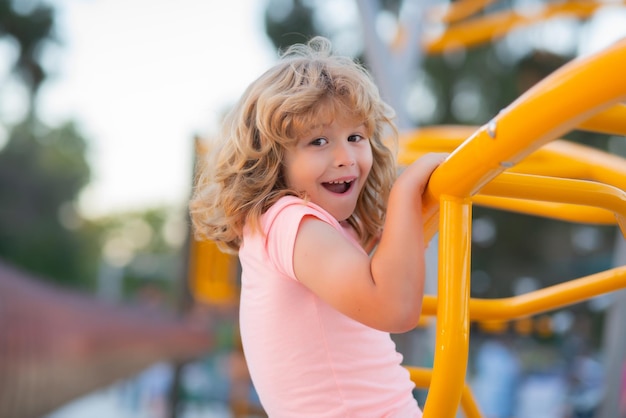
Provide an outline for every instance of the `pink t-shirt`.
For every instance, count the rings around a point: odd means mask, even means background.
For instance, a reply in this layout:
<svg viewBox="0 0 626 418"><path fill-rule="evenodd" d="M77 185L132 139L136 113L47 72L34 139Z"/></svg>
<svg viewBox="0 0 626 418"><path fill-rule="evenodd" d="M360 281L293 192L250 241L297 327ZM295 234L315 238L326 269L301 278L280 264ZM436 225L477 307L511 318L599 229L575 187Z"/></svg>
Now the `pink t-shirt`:
<svg viewBox="0 0 626 418"><path fill-rule="evenodd" d="M242 266L242 285L240 311L240 325L244 351L252 379L264 408L271 418L323 417L421 417L421 412L412 394L413 386L407 370L401 366L402 358L389 334L368 327L340 313L310 291L296 279L293 267L293 250L296 236L302 217L312 215L331 225L360 247L347 231L329 214L317 205L290 196L282 198L262 216L261 223L265 236L245 231L239 255Z"/></svg>

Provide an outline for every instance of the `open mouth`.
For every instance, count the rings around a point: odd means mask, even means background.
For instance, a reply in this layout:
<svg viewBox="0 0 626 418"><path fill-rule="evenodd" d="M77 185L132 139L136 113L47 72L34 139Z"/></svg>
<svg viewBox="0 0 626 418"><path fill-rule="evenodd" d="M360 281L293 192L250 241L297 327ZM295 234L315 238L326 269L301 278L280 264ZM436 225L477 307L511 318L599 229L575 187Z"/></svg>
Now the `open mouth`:
<svg viewBox="0 0 626 418"><path fill-rule="evenodd" d="M334 181L332 182L326 182L322 183L323 187L330 191L334 193L341 194L346 193L352 186L353 185L353 181Z"/></svg>

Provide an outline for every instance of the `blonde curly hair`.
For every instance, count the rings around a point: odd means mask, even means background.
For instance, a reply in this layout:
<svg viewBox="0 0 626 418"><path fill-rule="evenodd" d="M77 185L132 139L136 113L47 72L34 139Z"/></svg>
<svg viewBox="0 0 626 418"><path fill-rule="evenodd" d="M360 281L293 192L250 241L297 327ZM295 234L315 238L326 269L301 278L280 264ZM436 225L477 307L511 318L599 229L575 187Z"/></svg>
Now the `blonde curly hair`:
<svg viewBox="0 0 626 418"><path fill-rule="evenodd" d="M347 220L357 233L364 246L380 235L384 220L387 201L392 184L396 177L395 148L397 141L397 130L392 121L395 112L380 98L378 89L365 69L350 58L334 55L330 41L322 37L315 37L306 44L293 45L282 54L279 62L251 84L224 120L222 135L216 145L197 166L197 174L189 208L196 238L214 240L224 251L237 252L241 244L244 226L259 230L259 217L280 198L286 195L295 195L307 199L297 191L288 189L283 174L284 151L295 144L298 137L323 121L332 120L334 112L346 112L350 116L363 121L368 132L373 155L373 166L357 202L355 211ZM383 142L384 135L390 137L394 146L394 152Z"/></svg>

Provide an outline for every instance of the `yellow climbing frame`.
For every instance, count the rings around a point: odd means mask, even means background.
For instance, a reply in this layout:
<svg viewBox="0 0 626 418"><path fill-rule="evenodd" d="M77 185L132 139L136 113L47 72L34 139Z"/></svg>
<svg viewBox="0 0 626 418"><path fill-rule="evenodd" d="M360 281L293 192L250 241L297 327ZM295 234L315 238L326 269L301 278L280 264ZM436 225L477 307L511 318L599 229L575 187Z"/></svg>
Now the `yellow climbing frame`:
<svg viewBox="0 0 626 418"><path fill-rule="evenodd" d="M417 384L427 382L429 389L423 417L452 418L461 404L466 417L481 417L480 413L465 383L469 342L469 325L471 320L498 320L520 318L584 300L600 294L626 287L626 266L621 267L520 296L496 300L470 300L471 221L473 204L481 204L561 219L595 223L617 223L626 237L626 159L555 139L575 128L626 135L623 103L626 99L626 79L622 75L626 54L626 39L597 54L570 62L540 82L459 144L458 137L468 133L469 127L432 128L404 137L401 161L408 163L421 153L433 150L452 150L451 155L432 175L427 192L427 203L424 210L427 240L439 229L439 298L425 296L423 313L437 316L433 372L410 368Z"/></svg>

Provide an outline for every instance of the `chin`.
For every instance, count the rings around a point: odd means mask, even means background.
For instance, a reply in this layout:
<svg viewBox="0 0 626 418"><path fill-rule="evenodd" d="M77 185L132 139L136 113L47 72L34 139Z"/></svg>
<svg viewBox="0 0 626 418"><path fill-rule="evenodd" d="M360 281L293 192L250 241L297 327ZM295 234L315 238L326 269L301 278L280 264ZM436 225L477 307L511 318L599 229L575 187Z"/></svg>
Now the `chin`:
<svg viewBox="0 0 626 418"><path fill-rule="evenodd" d="M340 222L346 221L354 212L354 207L351 211L342 210L330 212L332 216Z"/></svg>

